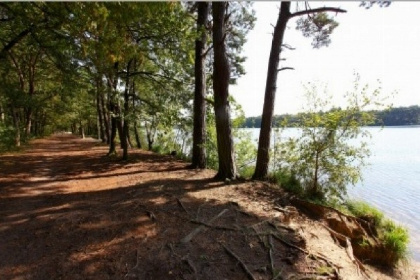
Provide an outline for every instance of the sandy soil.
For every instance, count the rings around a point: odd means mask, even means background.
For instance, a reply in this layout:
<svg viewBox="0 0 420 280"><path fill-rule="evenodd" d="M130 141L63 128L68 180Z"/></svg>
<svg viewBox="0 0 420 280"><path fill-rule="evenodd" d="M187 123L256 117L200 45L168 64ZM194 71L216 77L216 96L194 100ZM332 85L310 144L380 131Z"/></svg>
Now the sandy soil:
<svg viewBox="0 0 420 280"><path fill-rule="evenodd" d="M79 139L71 135L55 135L48 138L33 141L28 149L20 153L0 155L0 279L370 279L419 279L418 265L413 263L394 270L385 269L379 270L368 266L365 274L353 263L344 249L337 245L319 221L311 220L291 207L286 195L279 189L264 182L243 181L231 183L213 181L214 170L189 170L186 163L169 156L163 156L140 150L131 150L129 161L123 162L116 158L106 157L107 147L92 139ZM278 209L288 209L288 215Z"/></svg>

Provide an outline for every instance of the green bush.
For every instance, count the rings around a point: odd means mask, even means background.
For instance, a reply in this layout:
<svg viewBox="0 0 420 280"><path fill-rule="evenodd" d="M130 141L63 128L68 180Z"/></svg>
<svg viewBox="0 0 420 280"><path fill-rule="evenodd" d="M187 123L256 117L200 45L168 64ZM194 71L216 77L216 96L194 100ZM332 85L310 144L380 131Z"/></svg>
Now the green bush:
<svg viewBox="0 0 420 280"><path fill-rule="evenodd" d="M14 137L15 135L15 131L13 127L7 126L0 124L0 152L3 152L10 151L15 149L15 141Z"/></svg>
<svg viewBox="0 0 420 280"><path fill-rule="evenodd" d="M278 170L272 173L269 176L273 182L280 186L284 189L301 197L304 195L304 189L300 183L296 178L295 175L287 171L282 170Z"/></svg>
<svg viewBox="0 0 420 280"><path fill-rule="evenodd" d="M255 166L253 165L251 166L247 166L243 167L238 170L241 177L247 179L251 178L253 175L255 168Z"/></svg>

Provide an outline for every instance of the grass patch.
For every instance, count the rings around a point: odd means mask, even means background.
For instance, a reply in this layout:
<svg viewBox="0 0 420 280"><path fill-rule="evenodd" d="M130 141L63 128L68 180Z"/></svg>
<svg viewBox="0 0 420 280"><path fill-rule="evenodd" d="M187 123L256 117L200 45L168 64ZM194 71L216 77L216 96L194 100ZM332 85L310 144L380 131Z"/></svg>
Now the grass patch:
<svg viewBox="0 0 420 280"><path fill-rule="evenodd" d="M345 208L347 208L348 212L357 217L373 222L375 226L380 226L384 218L384 214L381 211L374 207L363 201L349 200L344 203Z"/></svg>
<svg viewBox="0 0 420 280"><path fill-rule="evenodd" d="M381 211L365 202L360 201L350 200L345 203L347 210L356 217L373 222L377 230L379 239L382 244L389 255L390 259L395 263L407 260L408 254L408 249L409 237L408 230L389 219L387 219Z"/></svg>
<svg viewBox="0 0 420 280"><path fill-rule="evenodd" d="M408 251L409 235L407 229L401 226L397 225L391 220L385 219L382 226L382 235L381 239L383 242L385 247L391 251L397 261L400 260L406 261L408 255Z"/></svg>

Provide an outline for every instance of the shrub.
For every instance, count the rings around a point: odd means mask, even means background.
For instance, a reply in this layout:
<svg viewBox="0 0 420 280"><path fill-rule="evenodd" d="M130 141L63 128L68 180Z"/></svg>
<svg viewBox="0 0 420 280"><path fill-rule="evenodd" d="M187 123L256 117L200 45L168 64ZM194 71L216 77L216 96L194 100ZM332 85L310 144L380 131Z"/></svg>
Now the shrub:
<svg viewBox="0 0 420 280"><path fill-rule="evenodd" d="M15 149L15 138L14 140L15 131L13 127L7 126L0 124L0 152L10 151Z"/></svg>
<svg viewBox="0 0 420 280"><path fill-rule="evenodd" d="M362 169L367 164L366 160L370 153L366 141L362 138L370 136L368 132L361 128L375 122L373 111L367 109L384 106L380 93L380 87L369 93L367 85L360 89L360 77L356 75L354 90L345 94L346 104L344 108L333 108L333 95L327 93L325 88L324 92L319 92L318 86L310 83L305 87L306 91L307 105L304 109L305 113L298 114L299 120L297 124L300 133L299 137L281 141L275 145L275 155L276 165L295 173L297 179L304 190L304 196L320 201L339 200L344 200L349 185L355 185L362 177Z"/></svg>
<svg viewBox="0 0 420 280"><path fill-rule="evenodd" d="M301 197L302 196L304 195L304 189L296 178L295 175L287 171L283 170L278 170L272 173L269 176L273 182L280 186L284 189Z"/></svg>

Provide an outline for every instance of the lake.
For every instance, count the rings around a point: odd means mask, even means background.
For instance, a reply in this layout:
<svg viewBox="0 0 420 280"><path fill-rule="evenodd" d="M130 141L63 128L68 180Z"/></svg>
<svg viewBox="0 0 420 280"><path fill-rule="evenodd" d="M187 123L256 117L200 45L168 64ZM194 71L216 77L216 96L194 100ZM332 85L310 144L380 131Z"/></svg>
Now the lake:
<svg viewBox="0 0 420 280"><path fill-rule="evenodd" d="M417 215L420 215L420 126L403 126L399 127L384 127L386 128L373 127L365 128L371 133L372 138L368 140L372 154L368 161L371 164L363 170L363 181L354 187L349 186L349 197L363 200L373 205L381 210L390 218L409 229L411 241L410 244L410 250L412 255L415 260L420 261L420 220ZM295 128L290 128L285 130L282 136L296 136L300 132ZM246 129L251 131L253 139L258 139L259 129Z"/></svg>

